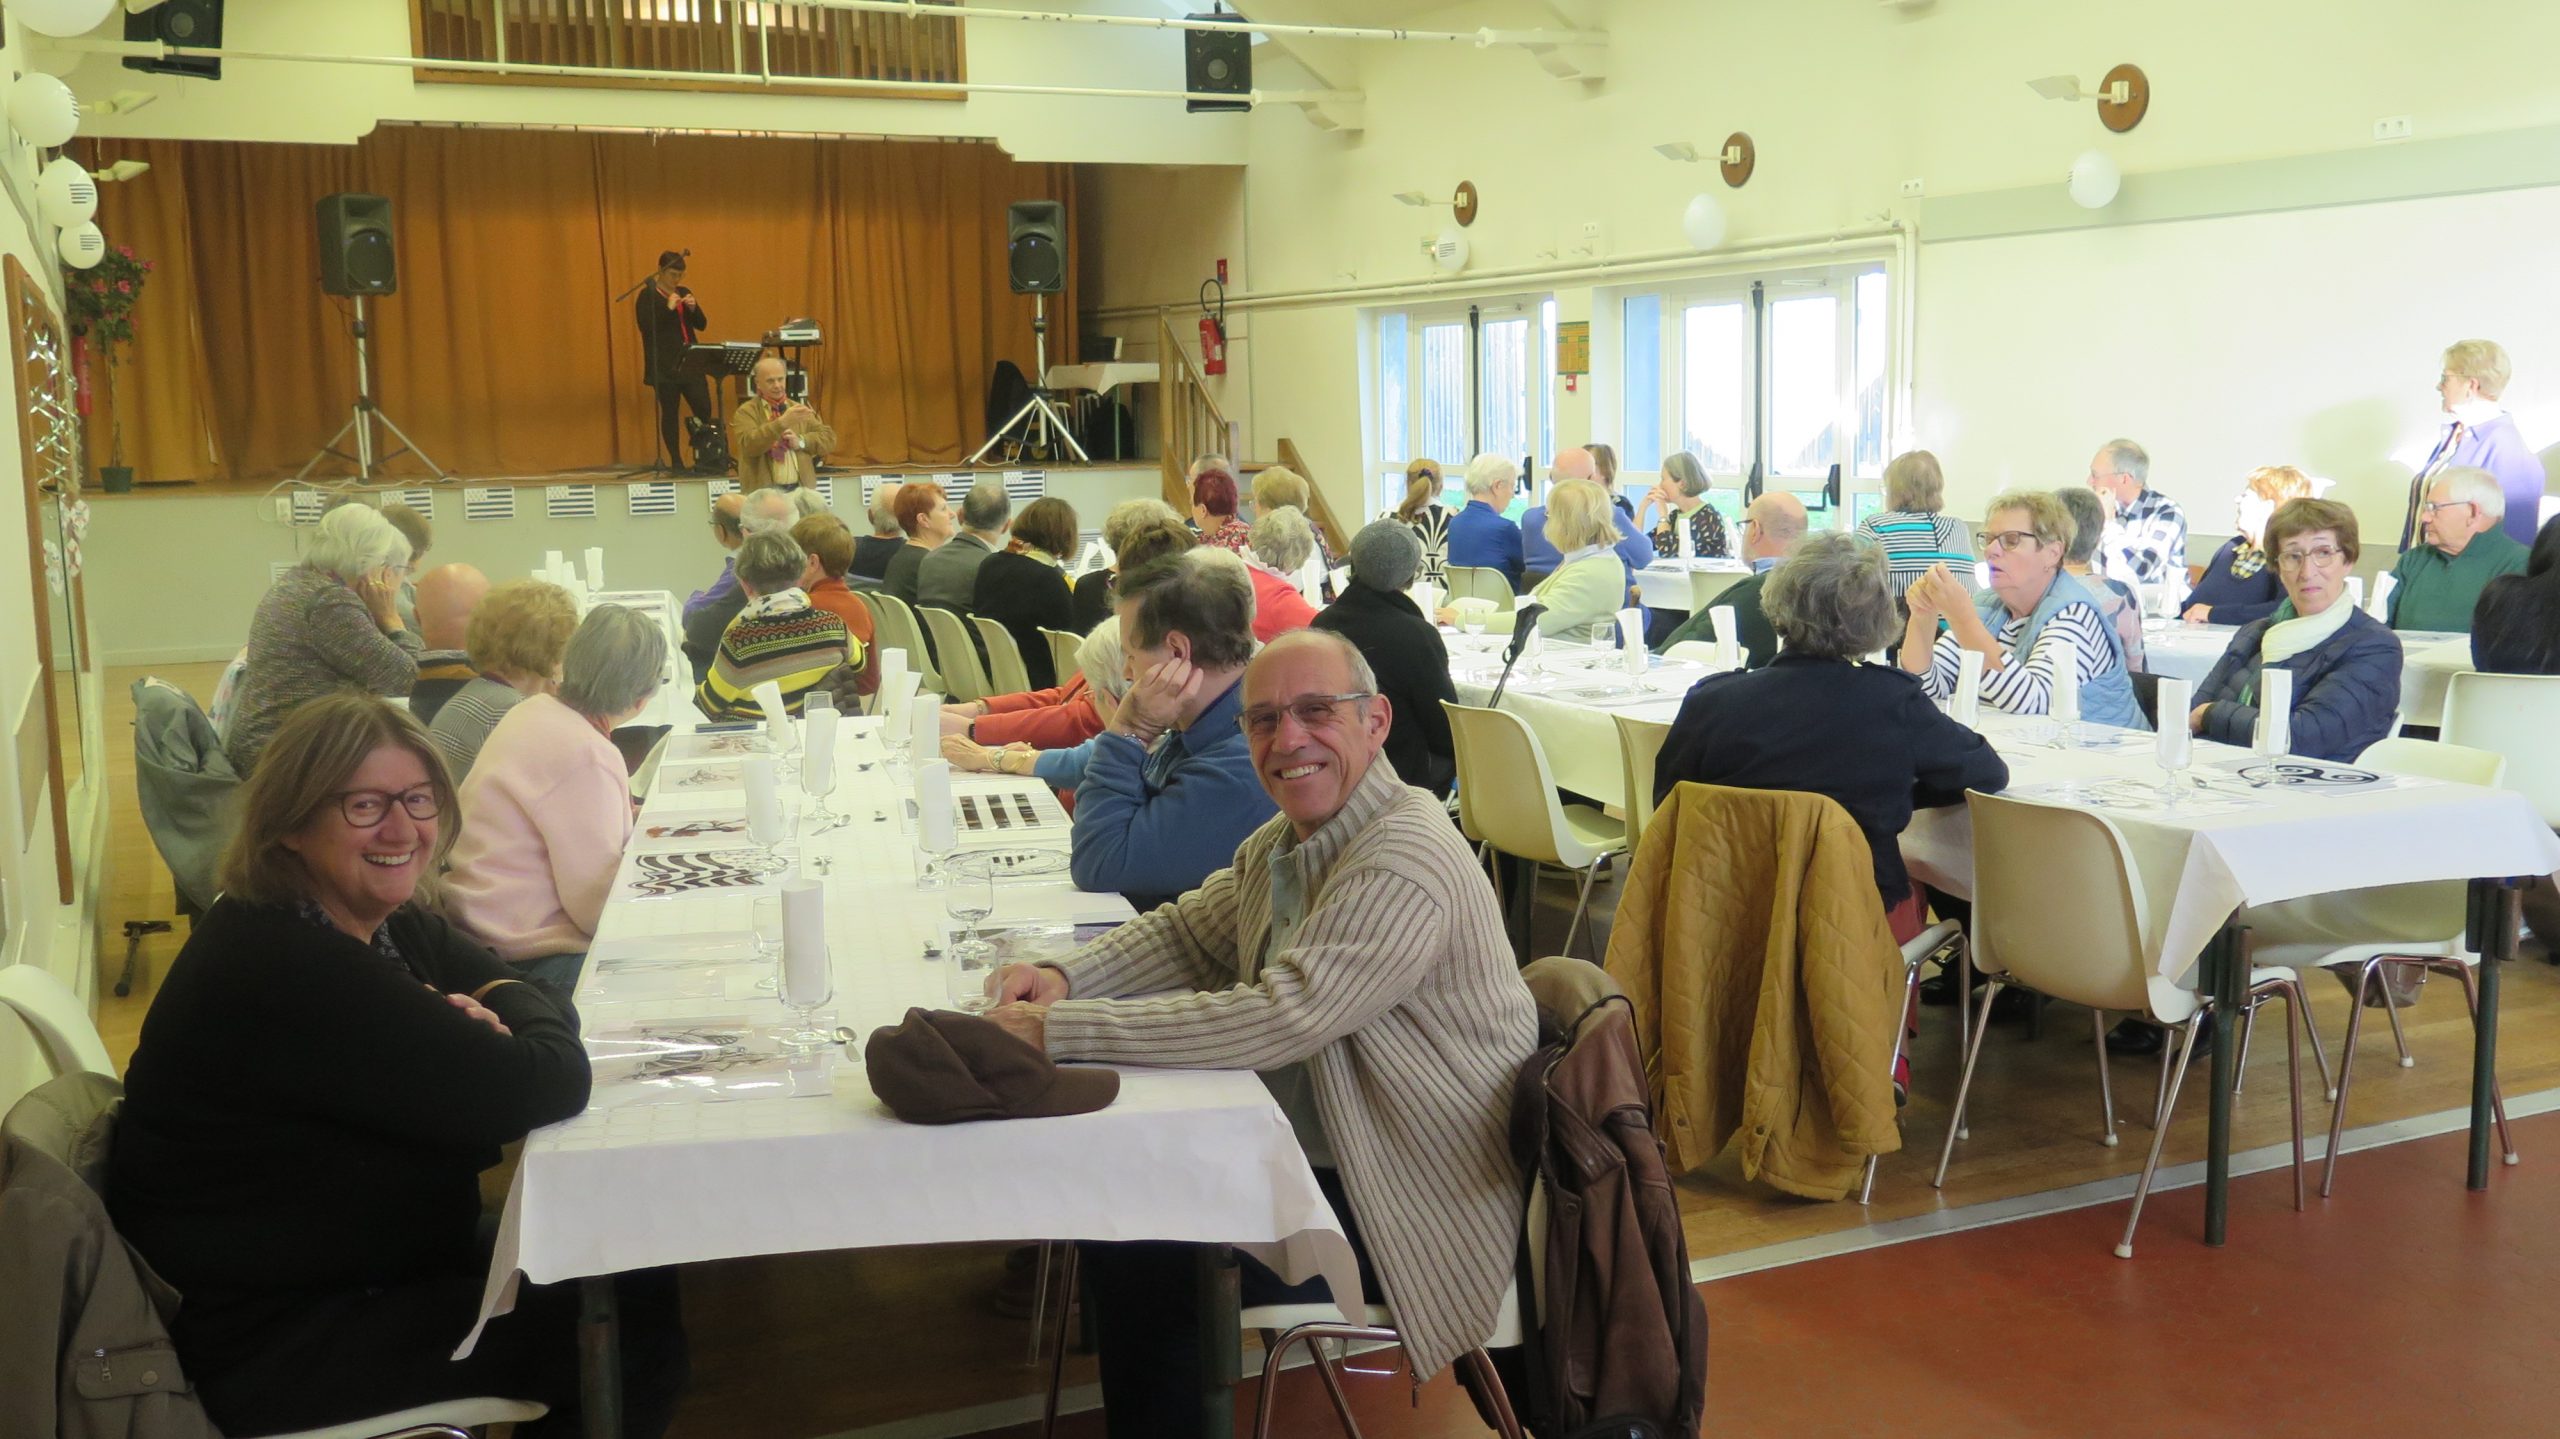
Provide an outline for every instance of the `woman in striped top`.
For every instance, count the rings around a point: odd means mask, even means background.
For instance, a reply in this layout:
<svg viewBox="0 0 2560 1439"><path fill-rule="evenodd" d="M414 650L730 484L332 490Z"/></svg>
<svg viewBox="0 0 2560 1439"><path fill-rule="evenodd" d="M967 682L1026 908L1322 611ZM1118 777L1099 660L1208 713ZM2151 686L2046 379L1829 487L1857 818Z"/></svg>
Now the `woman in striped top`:
<svg viewBox="0 0 2560 1439"><path fill-rule="evenodd" d="M2067 663L2076 677L2080 716L2096 724L2149 729L2135 701L2119 642L2092 592L2061 568L2073 523L2060 501L2048 492L2013 491L1995 498L1987 515L1983 543L1991 573L1990 590L1977 601L1945 565L1934 567L1906 593L1910 613L1899 658L1904 669L1920 678L1933 699L1949 699L1956 689L1963 652L1969 649L1984 655L1979 697L1994 710L2021 715L2044 715L2051 710L2055 674Z"/></svg>
<svg viewBox="0 0 2560 1439"><path fill-rule="evenodd" d="M1883 484L1885 509L1859 523L1857 532L1883 544L1896 593L1904 592L1934 566L1944 565L1961 579L1970 579L1976 558L1966 523L1941 513L1944 487L1942 468L1932 452L1917 449L1895 457L1886 467Z"/></svg>

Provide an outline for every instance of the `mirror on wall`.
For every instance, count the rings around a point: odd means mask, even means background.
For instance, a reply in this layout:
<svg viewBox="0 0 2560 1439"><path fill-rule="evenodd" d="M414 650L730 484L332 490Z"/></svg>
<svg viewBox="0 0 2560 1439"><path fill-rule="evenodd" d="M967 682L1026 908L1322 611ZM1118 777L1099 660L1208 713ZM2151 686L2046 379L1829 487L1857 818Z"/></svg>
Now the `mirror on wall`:
<svg viewBox="0 0 2560 1439"><path fill-rule="evenodd" d="M51 813L59 899L66 904L75 899L68 796L88 775L83 738L89 697L83 685L85 620L80 572L87 508L80 491L82 429L77 415L66 334L44 290L12 255L5 262L13 364L16 380L22 477L26 490L27 542L40 680L36 699L41 708L42 748L22 743L21 755L44 755L44 788ZM19 775L22 792L32 799L37 780L27 763Z"/></svg>

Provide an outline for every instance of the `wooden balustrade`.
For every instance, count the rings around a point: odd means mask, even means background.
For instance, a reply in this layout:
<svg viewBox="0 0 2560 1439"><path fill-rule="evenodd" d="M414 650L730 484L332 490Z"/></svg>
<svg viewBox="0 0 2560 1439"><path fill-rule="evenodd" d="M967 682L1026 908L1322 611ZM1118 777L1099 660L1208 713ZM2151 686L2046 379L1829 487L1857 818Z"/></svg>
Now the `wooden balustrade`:
<svg viewBox="0 0 2560 1439"><path fill-rule="evenodd" d="M422 69L419 77L430 81L838 93L789 83L793 78L955 82L966 78L958 18L913 18L767 0L411 0L413 41L420 58L670 72L668 80L608 74L586 77ZM879 92L885 98L962 98L956 91ZM736 82L703 80L703 75L736 75ZM926 0L927 4L956 6L958 0Z"/></svg>

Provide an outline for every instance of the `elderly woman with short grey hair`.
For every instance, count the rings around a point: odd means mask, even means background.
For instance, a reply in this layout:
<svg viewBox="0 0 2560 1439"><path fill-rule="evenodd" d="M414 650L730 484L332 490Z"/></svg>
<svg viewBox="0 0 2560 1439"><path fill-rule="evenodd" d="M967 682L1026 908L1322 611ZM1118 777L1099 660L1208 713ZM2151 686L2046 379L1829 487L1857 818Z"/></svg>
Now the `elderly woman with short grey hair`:
<svg viewBox="0 0 2560 1439"><path fill-rule="evenodd" d="M460 790L461 829L446 885L448 909L466 932L529 976L572 990L633 828L633 804L624 759L608 736L643 711L656 696L666 659L665 631L646 616L618 605L598 605L570 638L557 693L531 696L510 710L490 735Z"/></svg>
<svg viewBox="0 0 2560 1439"><path fill-rule="evenodd" d="M1245 556L1254 589L1255 607L1253 634L1258 641L1267 642L1283 633L1307 627L1317 615L1314 607L1297 587L1295 576L1315 551L1314 527L1303 512L1293 507L1266 512L1251 527L1249 553Z"/></svg>
<svg viewBox="0 0 2560 1439"><path fill-rule="evenodd" d="M311 533L302 561L275 581L252 618L245 662L225 734L226 753L238 775L249 776L267 741L294 709L322 695L349 689L384 696L407 696L415 686L422 640L399 616L396 599L411 552L409 543L376 509L351 503L329 511Z"/></svg>
<svg viewBox="0 0 2560 1439"><path fill-rule="evenodd" d="M1421 539L1412 527L1392 516L1367 525L1353 537L1349 554L1351 578L1340 597L1315 618L1312 627L1341 636L1358 651L1379 678L1377 689L1389 701L1391 723L1383 752L1401 779L1445 797L1455 778L1454 748L1443 702L1456 702L1444 639L1406 592L1425 563Z"/></svg>
<svg viewBox="0 0 2560 1439"><path fill-rule="evenodd" d="M1921 906L1901 859L1897 840L1918 806L1958 805L1967 790L1998 791L2008 782L2007 766L1978 734L1941 713L1915 677L1863 660L1887 646L1903 627L1890 584L1888 555L1881 546L1852 534L1810 535L1767 581L1762 603L1782 646L1775 660L1763 669L1710 676L1692 688L1659 754L1654 804L1682 782L1818 793L1837 801L1867 835L1876 882L1898 938L1909 939L1921 930Z"/></svg>
<svg viewBox="0 0 2560 1439"><path fill-rule="evenodd" d="M1113 613L1113 587L1121 564L1117 558L1130 536L1141 528L1160 524L1183 525L1183 517L1162 499L1146 497L1121 501L1107 512L1100 527L1100 543L1115 557L1110 565L1097 567L1078 577L1072 586L1074 627L1079 634L1088 634Z"/></svg>

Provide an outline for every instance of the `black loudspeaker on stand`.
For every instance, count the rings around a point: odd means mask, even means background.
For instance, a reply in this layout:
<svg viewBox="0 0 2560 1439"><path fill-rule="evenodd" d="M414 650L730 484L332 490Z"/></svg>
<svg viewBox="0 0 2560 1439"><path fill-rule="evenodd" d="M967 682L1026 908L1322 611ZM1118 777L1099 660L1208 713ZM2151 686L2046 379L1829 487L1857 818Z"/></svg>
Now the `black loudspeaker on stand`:
<svg viewBox="0 0 2560 1439"><path fill-rule="evenodd" d="M1014 202L1007 210L1007 261L1009 286L1014 293L1034 296L1035 368L1030 399L968 459L974 465L1009 442L1015 455L1035 452L1046 458L1056 453L1052 445L1061 445L1081 463L1090 459L1055 405L1046 384L1046 297L1064 292L1067 260L1065 206L1059 201Z"/></svg>
<svg viewBox="0 0 2560 1439"><path fill-rule="evenodd" d="M415 455L440 480L446 473L411 440L387 414L382 413L373 395L368 301L371 296L397 293L397 275L390 202L382 196L343 192L324 197L314 206L322 289L327 294L352 297L357 390L349 421L297 472L296 481L304 480L323 459L334 456L355 464L358 480L370 483L382 465L404 453ZM376 457L374 425L379 424L401 447ZM354 454L336 448L354 433Z"/></svg>

